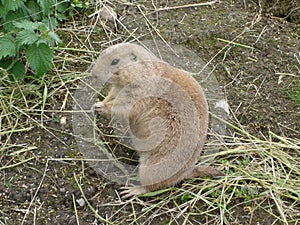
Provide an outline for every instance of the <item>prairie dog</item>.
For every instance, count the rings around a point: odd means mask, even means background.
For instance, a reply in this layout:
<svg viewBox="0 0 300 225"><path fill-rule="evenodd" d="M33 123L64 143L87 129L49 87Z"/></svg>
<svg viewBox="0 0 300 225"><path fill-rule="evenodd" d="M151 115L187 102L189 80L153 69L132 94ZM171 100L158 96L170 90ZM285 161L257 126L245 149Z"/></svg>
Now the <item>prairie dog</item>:
<svg viewBox="0 0 300 225"><path fill-rule="evenodd" d="M223 173L211 167L202 165L196 165L205 141L208 127L208 105L203 90L195 79L184 71L178 69L159 59L140 45L127 43L123 43L109 47L101 53L92 69L92 75L104 81L108 80L113 85L104 101L94 104L93 109L99 113L117 120L129 127L133 144L139 156L139 170L140 186L126 187L122 193L125 198L149 192L173 185L184 179L205 176L223 176Z"/></svg>

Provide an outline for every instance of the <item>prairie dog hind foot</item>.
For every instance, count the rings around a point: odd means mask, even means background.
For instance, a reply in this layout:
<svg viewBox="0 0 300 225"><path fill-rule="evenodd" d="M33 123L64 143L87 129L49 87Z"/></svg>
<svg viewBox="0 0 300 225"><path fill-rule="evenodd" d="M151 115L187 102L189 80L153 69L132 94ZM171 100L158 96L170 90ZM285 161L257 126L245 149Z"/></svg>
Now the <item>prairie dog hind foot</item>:
<svg viewBox="0 0 300 225"><path fill-rule="evenodd" d="M186 176L186 179L189 179L201 177L208 177L212 178L217 177L222 177L226 175L222 172L210 166L206 165L197 165L193 170L191 173ZM122 199L132 198L146 193L151 192L151 190L147 190L146 186L138 185L137 186L123 187L120 189L124 190L120 193Z"/></svg>
<svg viewBox="0 0 300 225"><path fill-rule="evenodd" d="M138 186L124 187L121 188L122 190L120 194L121 194L122 199L125 199L134 197L144 194L148 192L145 187L141 186L142 185L136 185Z"/></svg>

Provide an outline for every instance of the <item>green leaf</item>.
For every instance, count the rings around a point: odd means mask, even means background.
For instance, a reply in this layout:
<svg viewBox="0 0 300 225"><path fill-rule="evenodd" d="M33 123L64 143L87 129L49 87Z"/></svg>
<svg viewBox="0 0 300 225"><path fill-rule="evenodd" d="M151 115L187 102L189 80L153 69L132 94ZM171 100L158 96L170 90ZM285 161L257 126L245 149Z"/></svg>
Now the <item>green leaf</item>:
<svg viewBox="0 0 300 225"><path fill-rule="evenodd" d="M69 3L65 1L60 1L62 2L59 2L56 6L57 11L61 13L65 13L67 11Z"/></svg>
<svg viewBox="0 0 300 225"><path fill-rule="evenodd" d="M39 22L33 22L28 20L24 20L20 22L13 22L14 26L20 29L30 30L34 31L34 30L38 29L39 25Z"/></svg>
<svg viewBox="0 0 300 225"><path fill-rule="evenodd" d="M33 44L37 41L39 37L34 31L30 30L23 30L19 32L18 31L16 38L17 41L19 45L29 45Z"/></svg>
<svg viewBox="0 0 300 225"><path fill-rule="evenodd" d="M11 73L14 77L15 78L18 80L23 79L24 77L25 72L25 68L24 64L19 61L17 61L14 65L8 72Z"/></svg>
<svg viewBox="0 0 300 225"><path fill-rule="evenodd" d="M36 45L35 44L28 47L26 51L26 57L28 62L30 66L38 76L40 76L47 72L51 67L52 65L53 54L52 51L49 46L43 43Z"/></svg>
<svg viewBox="0 0 300 225"><path fill-rule="evenodd" d="M47 17L42 20L42 23L44 23L46 27L47 24L48 31L49 30L53 30L57 28L59 23L58 22L56 18L57 17L51 16L49 17Z"/></svg>
<svg viewBox="0 0 300 225"><path fill-rule="evenodd" d="M62 41L55 32L50 31L48 34L50 38L57 42L58 43L62 43Z"/></svg>
<svg viewBox="0 0 300 225"><path fill-rule="evenodd" d="M4 7L1 1L0 2L0 18L4 18L6 16L7 12L7 11L4 10Z"/></svg>
<svg viewBox="0 0 300 225"><path fill-rule="evenodd" d="M156 191L150 192L140 195L140 197L153 197L155 196L169 191L173 189L171 188L167 188L165 189L158 190Z"/></svg>
<svg viewBox="0 0 300 225"><path fill-rule="evenodd" d="M8 75L9 78L9 72L8 74L7 69L10 65L12 60L11 58L5 58L1 60L0 61L0 79L1 81L1 77L6 77Z"/></svg>
<svg viewBox="0 0 300 225"><path fill-rule="evenodd" d="M57 20L62 21L67 19L66 14L68 7L69 3L65 2L59 2L56 6L56 13L55 18L56 16Z"/></svg>
<svg viewBox="0 0 300 225"><path fill-rule="evenodd" d="M10 34L9 36L8 34L1 37L0 38L0 59L4 57L15 56L17 53L17 47L14 39Z"/></svg>
<svg viewBox="0 0 300 225"><path fill-rule="evenodd" d="M15 12L12 11L8 12L5 18L1 18L1 26L2 24L4 28L6 32L7 33L12 32L17 29L16 28L13 24L15 21L21 20L24 20L24 16L23 14L19 12L19 10ZM22 18L23 16L23 19Z"/></svg>
<svg viewBox="0 0 300 225"><path fill-rule="evenodd" d="M38 21L42 20L42 16L43 16L41 9L41 8L36 1L37 0L29 0L28 2L27 0L26 6L27 4L26 10L27 14L33 19L31 20Z"/></svg>
<svg viewBox="0 0 300 225"><path fill-rule="evenodd" d="M4 12L5 11L7 12L11 10L14 11L21 7L24 7L24 4L25 0L6 0L3 2L2 0Z"/></svg>
<svg viewBox="0 0 300 225"><path fill-rule="evenodd" d="M51 11L52 8L55 3L55 1L51 0L37 0L38 3L42 9L42 10L44 14L44 15L48 15Z"/></svg>
<svg viewBox="0 0 300 225"><path fill-rule="evenodd" d="M66 20L67 19L66 15L62 13L58 13L56 16L57 20L62 21Z"/></svg>

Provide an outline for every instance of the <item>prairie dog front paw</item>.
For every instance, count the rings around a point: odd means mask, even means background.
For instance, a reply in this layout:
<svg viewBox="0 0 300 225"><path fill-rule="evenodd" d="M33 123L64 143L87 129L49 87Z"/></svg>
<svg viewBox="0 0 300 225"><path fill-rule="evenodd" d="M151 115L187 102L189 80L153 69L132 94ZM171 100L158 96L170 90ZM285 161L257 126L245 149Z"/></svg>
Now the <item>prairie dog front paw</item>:
<svg viewBox="0 0 300 225"><path fill-rule="evenodd" d="M103 102L98 102L94 104L93 103L91 110L93 114L96 112L101 113L103 110L104 105Z"/></svg>

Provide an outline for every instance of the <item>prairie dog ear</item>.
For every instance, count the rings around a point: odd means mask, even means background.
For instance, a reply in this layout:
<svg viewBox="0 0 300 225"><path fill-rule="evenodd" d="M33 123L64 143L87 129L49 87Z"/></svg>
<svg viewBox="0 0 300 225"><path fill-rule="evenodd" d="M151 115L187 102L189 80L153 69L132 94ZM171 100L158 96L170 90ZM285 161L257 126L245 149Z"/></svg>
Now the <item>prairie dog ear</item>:
<svg viewBox="0 0 300 225"><path fill-rule="evenodd" d="M137 57L133 52L130 54L130 58L131 60L136 62L137 61Z"/></svg>

